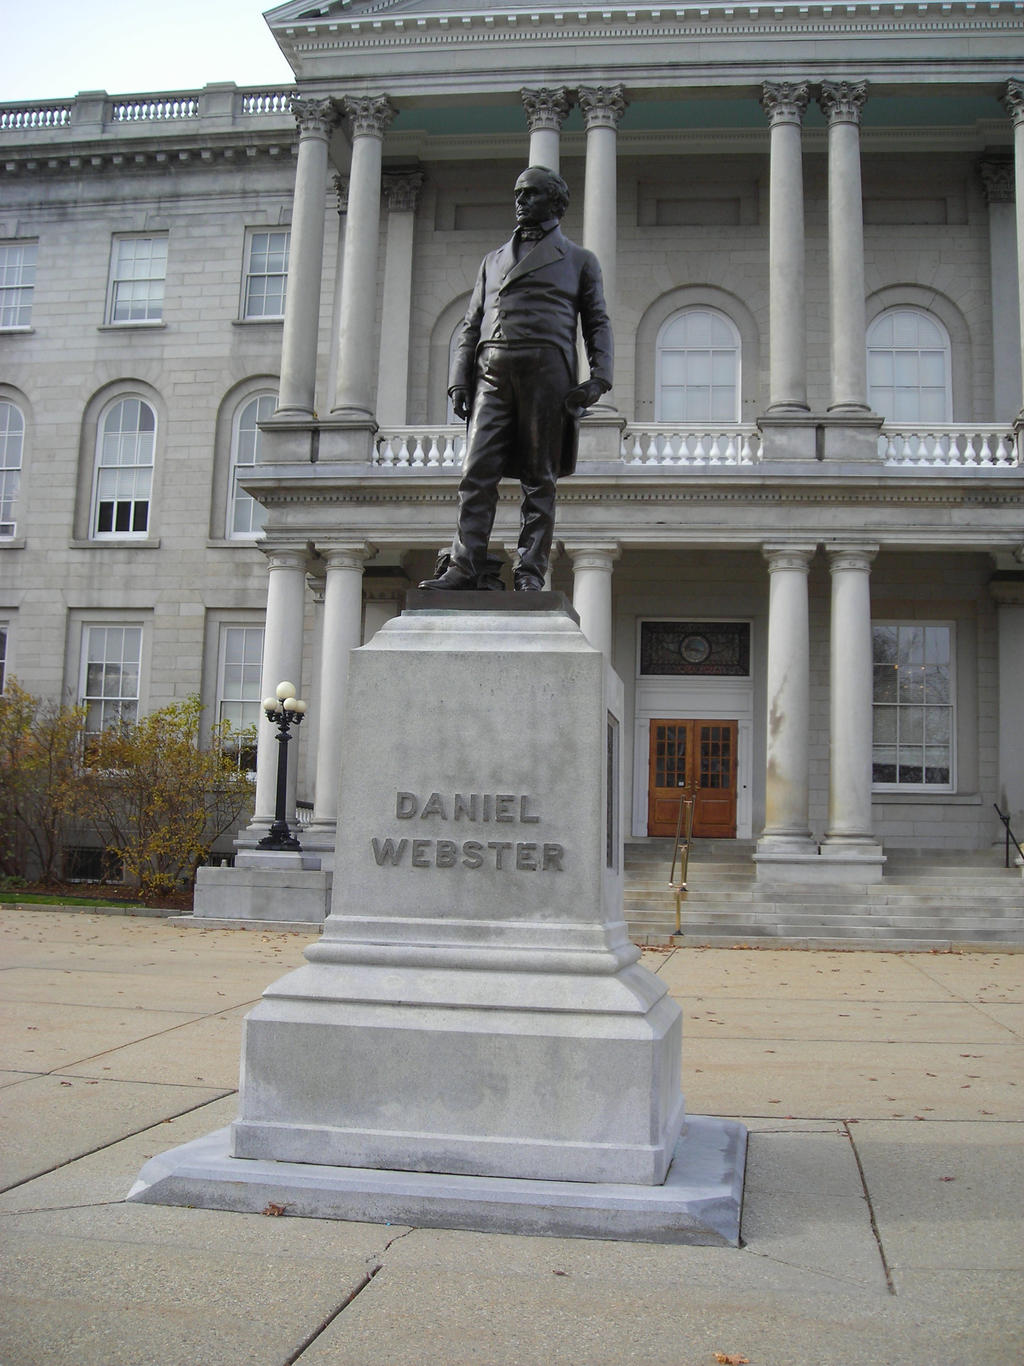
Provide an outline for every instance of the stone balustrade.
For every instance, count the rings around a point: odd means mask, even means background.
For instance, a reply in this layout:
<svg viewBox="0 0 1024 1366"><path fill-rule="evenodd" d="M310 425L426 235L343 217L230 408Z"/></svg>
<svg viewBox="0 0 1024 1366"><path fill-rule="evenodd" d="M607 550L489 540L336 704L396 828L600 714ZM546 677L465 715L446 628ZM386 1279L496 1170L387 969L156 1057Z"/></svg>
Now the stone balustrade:
<svg viewBox="0 0 1024 1366"><path fill-rule="evenodd" d="M736 425L708 428L661 425L630 425L623 434L621 450L623 460L630 466L687 466L694 467L717 466L748 466L758 463L761 457L761 438L754 425Z"/></svg>
<svg viewBox="0 0 1024 1366"><path fill-rule="evenodd" d="M255 118L290 118L294 89L239 88L230 82L182 92L111 96L104 92L82 92L73 98L42 103L12 103L0 105L0 132L34 134L60 132L74 135L87 128L90 136L107 131L122 136L126 125L164 125L208 119L243 121Z"/></svg>
<svg viewBox="0 0 1024 1366"><path fill-rule="evenodd" d="M665 424L629 424L623 433L620 449L622 464L618 472L654 467L664 469L723 470L766 467L759 430L752 424L715 427L688 427ZM1011 428L993 423L967 426L900 427L887 424L879 435L878 464L867 462L867 469L944 468L966 471L1020 468L1024 461L1020 444ZM430 427L416 426L381 428L376 437L374 464L380 468L408 471L455 471L460 468L465 447L465 429L460 423Z"/></svg>
<svg viewBox="0 0 1024 1366"><path fill-rule="evenodd" d="M886 423L879 437L879 456L887 467L926 467L971 468L1016 467L1022 464L1020 447L1012 429L999 425L905 427Z"/></svg>

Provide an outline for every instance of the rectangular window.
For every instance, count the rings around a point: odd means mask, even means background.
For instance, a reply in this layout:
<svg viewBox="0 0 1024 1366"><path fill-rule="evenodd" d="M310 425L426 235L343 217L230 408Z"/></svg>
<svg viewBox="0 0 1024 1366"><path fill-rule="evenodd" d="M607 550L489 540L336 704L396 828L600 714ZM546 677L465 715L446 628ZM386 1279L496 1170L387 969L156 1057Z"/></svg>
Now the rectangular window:
<svg viewBox="0 0 1024 1366"><path fill-rule="evenodd" d="M874 786L885 789L947 791L953 789L955 718L952 663L953 633L952 626L917 623L889 623L873 625L873 745L872 768Z"/></svg>
<svg viewBox="0 0 1024 1366"><path fill-rule="evenodd" d="M86 625L83 629L81 676L79 695L81 703L86 709L85 731L87 735L93 735L121 722L132 723L137 719L140 694L142 627L138 625Z"/></svg>
<svg viewBox="0 0 1024 1366"><path fill-rule="evenodd" d="M230 726L228 746L242 769L254 773L256 764L256 733L261 714L261 683L264 628L257 625L223 625L220 632L219 652L217 720Z"/></svg>
<svg viewBox="0 0 1024 1366"><path fill-rule="evenodd" d="M168 244L166 235L115 237L113 242L107 318L108 323L156 322L162 320Z"/></svg>
<svg viewBox="0 0 1024 1366"><path fill-rule="evenodd" d="M0 328L30 327L34 289L38 243L34 242L0 242Z"/></svg>
<svg viewBox="0 0 1024 1366"><path fill-rule="evenodd" d="M243 318L280 318L284 316L290 240L290 229L250 230L246 245L246 266L243 295Z"/></svg>

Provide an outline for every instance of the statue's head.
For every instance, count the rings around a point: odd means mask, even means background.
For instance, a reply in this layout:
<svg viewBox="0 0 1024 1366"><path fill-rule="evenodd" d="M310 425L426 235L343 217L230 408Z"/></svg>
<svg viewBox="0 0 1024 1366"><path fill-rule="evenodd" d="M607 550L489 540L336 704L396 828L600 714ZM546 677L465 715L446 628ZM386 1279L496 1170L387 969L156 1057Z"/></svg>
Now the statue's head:
<svg viewBox="0 0 1024 1366"><path fill-rule="evenodd" d="M553 217L561 219L569 204L569 190L565 181L556 173L545 167L531 165L518 178L515 188L516 216L519 224L534 225Z"/></svg>

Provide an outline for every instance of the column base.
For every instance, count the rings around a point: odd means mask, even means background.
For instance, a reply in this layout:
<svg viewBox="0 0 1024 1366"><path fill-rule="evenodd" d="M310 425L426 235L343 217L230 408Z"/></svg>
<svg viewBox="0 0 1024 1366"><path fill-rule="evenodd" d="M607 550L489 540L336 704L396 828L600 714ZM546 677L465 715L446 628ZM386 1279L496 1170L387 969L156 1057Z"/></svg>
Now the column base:
<svg viewBox="0 0 1024 1366"><path fill-rule="evenodd" d="M806 882L816 875L821 866L818 844L809 836L762 835L753 856L757 881Z"/></svg>
<svg viewBox="0 0 1024 1366"><path fill-rule="evenodd" d="M820 857L823 875L833 882L860 884L870 884L882 881L886 857L880 843L870 837L826 836L821 846Z"/></svg>

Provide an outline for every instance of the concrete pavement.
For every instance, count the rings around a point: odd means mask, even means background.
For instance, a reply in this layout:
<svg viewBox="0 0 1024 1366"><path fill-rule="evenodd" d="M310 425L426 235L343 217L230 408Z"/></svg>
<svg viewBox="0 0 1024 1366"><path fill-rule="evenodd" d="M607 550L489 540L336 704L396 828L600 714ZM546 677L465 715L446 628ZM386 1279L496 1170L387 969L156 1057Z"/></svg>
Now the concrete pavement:
<svg viewBox="0 0 1024 1366"><path fill-rule="evenodd" d="M741 1250L502 1236L124 1204L124 1197L146 1158L228 1123L234 1117L241 1019L265 985L301 961L302 935L182 929L160 920L5 909L0 910L0 1114L2 1118L0 1366L412 1366L710 1366L719 1354L763 1366L963 1366L1024 1360L1024 955L688 949L646 955L684 1010L684 1085L689 1111L739 1117L751 1128Z"/></svg>

